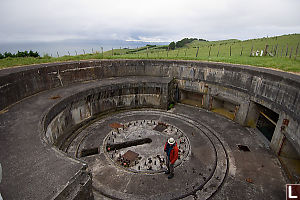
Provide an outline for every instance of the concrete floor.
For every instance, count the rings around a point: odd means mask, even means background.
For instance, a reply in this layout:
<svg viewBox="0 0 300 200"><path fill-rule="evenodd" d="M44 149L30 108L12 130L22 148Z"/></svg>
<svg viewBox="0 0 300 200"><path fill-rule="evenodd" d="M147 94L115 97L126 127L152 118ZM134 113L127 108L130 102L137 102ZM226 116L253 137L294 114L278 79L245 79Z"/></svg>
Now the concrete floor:
<svg viewBox="0 0 300 200"><path fill-rule="evenodd" d="M114 114L100 120L92 124L79 133L77 140L74 140L68 151L70 156L76 156L75 148L79 151L84 148L91 148L99 145L101 150L100 154L82 158L84 161L88 162L93 175L93 183L95 199L108 199L112 198L125 199L175 199L179 198L192 199L215 199L219 200L228 199L285 199L285 190L286 178L278 160L273 154L269 148L267 139L257 130L243 127L222 116L216 114L196 107L179 104L169 111L151 110L129 111ZM190 140L191 147L191 151L188 157L180 165L175 168L175 177L169 181L164 173L134 173L117 165L109 159L103 147L103 140L107 134L111 131L109 124L116 122L124 124L136 120L158 120L175 126L184 132ZM214 135L221 142L226 154L222 157L221 153L217 154L214 148L218 148L217 140L213 140ZM223 160L225 164L219 171L216 166L217 160ZM239 150L238 145L246 145L251 150L247 152ZM133 149L137 152L141 152L141 148L146 148L149 152L153 146L148 148L146 144L137 149ZM161 146L157 145L156 147L161 149L163 155L163 143L166 141L162 141ZM214 176L214 174L221 174L221 176Z"/></svg>
<svg viewBox="0 0 300 200"><path fill-rule="evenodd" d="M205 132L194 126L179 116L162 111L146 110L141 111L132 111L110 116L101 122L96 123L81 133L79 143L75 142L70 146L77 146L76 149L87 148L97 146L101 146L102 150L99 155L92 156L83 159L88 162L93 174L93 181L95 190L107 196L113 196L121 199L166 199L179 198L195 194L200 189L211 183L210 179L216 178L211 194L219 187L226 174L227 164L217 167L218 163L222 161L226 162L226 155L218 152L214 148L222 150L222 147L215 145L213 136L207 136ZM190 142L186 141L187 144L181 144L175 133L170 135L177 139L179 147L186 150L185 145L193 146L192 151L188 150L188 156L185 152L186 158L182 154L179 161L176 164L176 175L173 181L168 181L167 176L162 172L158 170L149 170L149 172L141 169L140 173L134 173L112 161L102 146L103 139L110 130L109 124L114 122L125 123L129 121L140 120L153 120L163 122L174 125L178 128L190 138ZM155 137L160 140L153 140L153 144L146 144L139 146L132 147L116 152L116 154L123 153L129 149L142 155L146 154L154 163L156 155L164 156L164 145L170 132L164 137ZM144 166L144 161L142 157L140 165ZM218 173L220 174L218 178L216 177Z"/></svg>
<svg viewBox="0 0 300 200"><path fill-rule="evenodd" d="M220 115L200 109L196 109L193 107L180 105L175 108L174 113L178 113L186 115L209 126L218 132L220 137L229 145L227 151L230 151L235 161L235 166L230 169L235 170L226 179L223 185L219 190L212 198L217 200L226 199L285 199L285 185L288 181L278 159L268 147L269 143L259 131L243 127ZM249 152L240 151L237 146L238 144L247 145L251 151Z"/></svg>
<svg viewBox="0 0 300 200"><path fill-rule="evenodd" d="M171 111L150 110L131 111L113 114L99 120L84 129L73 142L68 151L72 158L75 154L77 145L80 144L79 148L104 144L103 140L111 130L109 124L116 121L124 123L135 120L150 119L160 120L180 128L188 136L191 147L191 151L187 159L175 169L175 177L169 181L164 173L146 174L133 173L118 167L108 159L104 151L97 155L82 158L90 164L89 168L94 176L93 183L95 199L107 199L116 197L123 199L172 199L182 197L186 199L214 199L218 200L231 199L285 199L285 185L287 181L278 160L268 147L268 143L262 134L256 130L246 128L226 118L199 108L178 104ZM75 84L71 87L53 89L25 99L10 107L8 111L0 114L0 159L3 169L3 177L0 187L0 191L4 199L47 199L54 196L56 192L61 190L64 186L58 183L66 182L83 166L43 142L39 132L39 123L46 110L56 102L50 98L58 94L64 97L87 87L82 84ZM239 151L237 144L249 146L250 152Z"/></svg>

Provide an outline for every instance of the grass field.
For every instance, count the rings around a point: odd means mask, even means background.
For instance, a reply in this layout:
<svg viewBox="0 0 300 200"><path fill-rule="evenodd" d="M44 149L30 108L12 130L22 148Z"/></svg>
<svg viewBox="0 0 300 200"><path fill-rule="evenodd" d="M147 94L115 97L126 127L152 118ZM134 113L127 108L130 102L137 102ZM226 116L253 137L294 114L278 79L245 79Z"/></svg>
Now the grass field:
<svg viewBox="0 0 300 200"><path fill-rule="evenodd" d="M166 59L189 60L196 60L220 62L238 64L266 67L279 69L285 71L296 72L300 72L300 48L299 44L300 40L300 33L267 38L262 38L242 41L238 40L208 41L194 41L181 48L178 48L174 50L166 50L167 46L155 46L143 47L136 49L116 49L104 52L104 53L87 54L75 56L65 56L57 58L47 56L39 58L10 58L0 59L0 68L33 64L78 60L97 59ZM250 56L251 52L264 50L268 44L269 45L268 50L273 56ZM296 55L297 45L299 50Z"/></svg>

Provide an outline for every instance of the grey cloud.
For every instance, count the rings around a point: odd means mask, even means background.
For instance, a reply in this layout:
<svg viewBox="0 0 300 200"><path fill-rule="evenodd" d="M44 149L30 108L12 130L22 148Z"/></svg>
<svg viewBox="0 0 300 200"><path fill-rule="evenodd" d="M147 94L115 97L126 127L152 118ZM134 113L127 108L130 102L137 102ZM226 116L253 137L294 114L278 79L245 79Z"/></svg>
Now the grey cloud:
<svg viewBox="0 0 300 200"><path fill-rule="evenodd" d="M132 0L127 1L117 0L108 1L90 0L54 0L50 1L30 0L25 1L21 0L2 1L0 9L0 15L1 19L0 43L14 42L39 41L56 41L72 39L86 40L146 40L169 41L178 40L184 37L197 37L211 40L228 39L232 38L245 39L269 35L276 35L300 32L300 12L298 12L300 6L300 2L296 0L267 0L263 1L259 0L246 1L240 0L212 0L208 1L190 0L183 1L179 0L154 0L150 1Z"/></svg>

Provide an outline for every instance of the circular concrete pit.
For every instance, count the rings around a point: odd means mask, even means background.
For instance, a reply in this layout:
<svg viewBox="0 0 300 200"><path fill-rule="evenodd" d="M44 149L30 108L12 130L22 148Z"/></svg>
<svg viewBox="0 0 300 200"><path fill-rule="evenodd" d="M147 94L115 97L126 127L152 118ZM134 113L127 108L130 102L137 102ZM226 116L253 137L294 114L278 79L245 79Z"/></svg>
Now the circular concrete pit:
<svg viewBox="0 0 300 200"><path fill-rule="evenodd" d="M93 177L93 183L95 192L108 197L120 199L179 199L193 194L197 194L207 198L215 192L222 183L228 169L227 153L223 145L213 131L208 129L204 126L179 115L156 110L144 110L142 111L134 111L117 114L108 117L103 120L96 121L78 133L76 137L69 147L67 151L70 156L78 156L82 150L91 149L99 146L99 154L86 157L80 157L87 162L91 169ZM179 151L179 159L175 165L175 176L174 181L169 181L164 173L166 169L164 154L164 147L165 143L169 137L174 137L178 143ZM109 149L114 144L119 144L130 141L133 141L139 138L150 138L152 142L140 145L121 148L117 150ZM138 154L137 158L128 166L124 166L124 162L120 162L120 158L128 152L130 151ZM110 125L117 122L122 124L122 128L116 128L112 129ZM189 137L192 137L191 143Z"/></svg>
<svg viewBox="0 0 300 200"><path fill-rule="evenodd" d="M103 60L82 62L43 65L1 70L0 89L1 97L0 128L0 161L3 168L3 179L0 185L0 191L4 199L181 199L282 199L285 195L285 183L294 181L298 175L288 163L288 159L297 160L299 155L299 118L300 80L298 76L270 70L216 63L180 61L122 60ZM164 173L166 168L163 147L169 137L175 137L180 150L179 158L175 165L175 177L170 181ZM168 110L170 104L176 104L173 108ZM268 136L262 131L269 130Z"/></svg>

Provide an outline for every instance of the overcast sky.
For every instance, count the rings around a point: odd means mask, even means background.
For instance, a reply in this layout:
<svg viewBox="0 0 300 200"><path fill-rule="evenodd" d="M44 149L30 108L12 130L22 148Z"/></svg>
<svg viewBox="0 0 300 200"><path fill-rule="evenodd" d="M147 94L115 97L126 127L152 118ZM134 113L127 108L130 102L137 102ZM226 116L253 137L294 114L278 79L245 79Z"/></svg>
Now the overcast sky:
<svg viewBox="0 0 300 200"><path fill-rule="evenodd" d="M235 38L244 40L245 39L294 33L300 33L300 0L204 0L105 0L107 1L98 0L0 0L0 43L15 42L51 42L65 40L131 40L154 41L176 41L186 37L194 37L212 40L218 40Z"/></svg>

